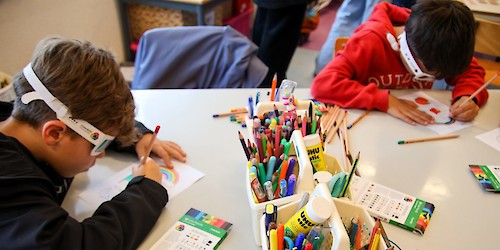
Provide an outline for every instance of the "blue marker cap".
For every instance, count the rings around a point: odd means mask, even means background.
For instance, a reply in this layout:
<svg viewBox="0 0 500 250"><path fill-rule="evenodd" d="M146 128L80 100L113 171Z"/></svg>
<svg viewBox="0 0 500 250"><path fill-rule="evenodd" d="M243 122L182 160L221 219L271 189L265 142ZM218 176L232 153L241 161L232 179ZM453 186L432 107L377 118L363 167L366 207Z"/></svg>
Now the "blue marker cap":
<svg viewBox="0 0 500 250"><path fill-rule="evenodd" d="M294 244L297 248L301 249L301 247L305 238L305 235L303 233L299 233L297 236L296 241L295 239L295 244Z"/></svg>
<svg viewBox="0 0 500 250"><path fill-rule="evenodd" d="M282 197L286 197L287 195L287 183L285 179L281 179L279 183L280 185L280 192L279 196Z"/></svg>

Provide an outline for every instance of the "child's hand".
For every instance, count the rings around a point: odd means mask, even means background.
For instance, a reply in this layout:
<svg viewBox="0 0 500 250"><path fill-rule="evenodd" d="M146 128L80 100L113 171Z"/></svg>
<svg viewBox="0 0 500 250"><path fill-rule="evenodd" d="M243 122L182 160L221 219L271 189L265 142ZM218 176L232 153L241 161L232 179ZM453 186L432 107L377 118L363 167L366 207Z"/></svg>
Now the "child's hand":
<svg viewBox="0 0 500 250"><path fill-rule="evenodd" d="M186 154L179 145L171 141L162 141L158 139L155 139L151 151L158 156L162 158L168 168L173 168L174 166L171 160L172 157L177 160L182 162L186 162ZM144 156L146 153L147 147L153 134L145 134L137 143L135 148L137 153L140 157Z"/></svg>
<svg viewBox="0 0 500 250"><path fill-rule="evenodd" d="M157 182L157 183L161 184L162 182L162 175L160 171L160 168L153 159L149 158L147 158L144 164L140 164L133 166L132 170L132 174L134 177L139 176L143 176Z"/></svg>
<svg viewBox="0 0 500 250"><path fill-rule="evenodd" d="M479 106L473 101L469 101L463 105L464 106L459 107L462 103L468 99L468 96L463 96L453 104L450 108L450 116L455 119L459 121L463 121L465 122L472 121L477 115L479 111Z"/></svg>
<svg viewBox="0 0 500 250"><path fill-rule="evenodd" d="M432 116L422 111L418 110L417 106L414 102L407 100L403 99L399 99L392 95L389 95L389 105L387 113L412 125L418 124L425 125L433 124L434 120Z"/></svg>

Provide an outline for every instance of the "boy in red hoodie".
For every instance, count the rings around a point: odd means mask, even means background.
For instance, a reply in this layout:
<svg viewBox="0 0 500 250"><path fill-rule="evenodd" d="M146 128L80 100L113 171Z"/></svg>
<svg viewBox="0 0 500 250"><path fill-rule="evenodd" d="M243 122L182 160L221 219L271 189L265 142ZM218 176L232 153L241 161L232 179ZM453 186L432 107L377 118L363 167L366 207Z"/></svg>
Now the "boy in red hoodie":
<svg viewBox="0 0 500 250"><path fill-rule="evenodd" d="M462 103L484 83L485 71L473 57L475 37L475 22L471 11L461 2L449 0L423 0L414 5L411 10L386 3L381 3L376 6L370 18L363 24L357 28L346 44L344 50L338 52L334 59L315 77L311 90L312 96L319 101L330 104L336 104L346 108L354 108L377 109L385 112L410 124L419 124L426 125L434 122L431 116L417 109L415 103L392 96L388 89L431 89L435 79L445 79L448 85L454 86L450 111L452 117L461 121L472 121L478 113L480 107L486 103L488 96L487 90L483 90L471 101L459 107Z"/></svg>

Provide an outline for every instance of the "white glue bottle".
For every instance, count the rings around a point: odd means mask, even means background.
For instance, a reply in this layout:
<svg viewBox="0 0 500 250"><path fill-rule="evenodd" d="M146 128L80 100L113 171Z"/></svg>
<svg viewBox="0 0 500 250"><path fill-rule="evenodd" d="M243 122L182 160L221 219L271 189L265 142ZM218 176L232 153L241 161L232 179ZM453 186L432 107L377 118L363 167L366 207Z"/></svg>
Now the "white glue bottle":
<svg viewBox="0 0 500 250"><path fill-rule="evenodd" d="M315 172L322 171L327 171L327 167L325 161L323 150L320 137L319 134L311 134L304 137L303 138L306 148L309 159L315 171Z"/></svg>
<svg viewBox="0 0 500 250"><path fill-rule="evenodd" d="M321 197L314 197L303 207L298 211L285 223L284 228L284 234L292 239L295 239L299 233L308 234L312 227L324 222L329 218L333 210L332 206L325 198Z"/></svg>

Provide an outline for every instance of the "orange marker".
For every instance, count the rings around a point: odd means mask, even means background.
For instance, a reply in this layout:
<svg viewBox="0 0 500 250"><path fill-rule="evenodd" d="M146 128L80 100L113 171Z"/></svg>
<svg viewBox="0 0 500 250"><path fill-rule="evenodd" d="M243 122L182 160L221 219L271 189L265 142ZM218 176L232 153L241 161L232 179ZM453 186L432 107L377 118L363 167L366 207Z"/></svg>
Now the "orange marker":
<svg viewBox="0 0 500 250"><path fill-rule="evenodd" d="M278 250L284 250L284 226L283 224L279 224L278 226L277 233L277 238Z"/></svg>
<svg viewBox="0 0 500 250"><path fill-rule="evenodd" d="M284 160L282 163L280 170L278 182L283 179L287 180L286 179L286 175L288 168L288 164L289 164L287 160ZM280 185L278 185L275 194L275 198L279 198L280 189Z"/></svg>

